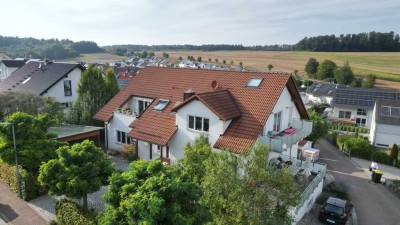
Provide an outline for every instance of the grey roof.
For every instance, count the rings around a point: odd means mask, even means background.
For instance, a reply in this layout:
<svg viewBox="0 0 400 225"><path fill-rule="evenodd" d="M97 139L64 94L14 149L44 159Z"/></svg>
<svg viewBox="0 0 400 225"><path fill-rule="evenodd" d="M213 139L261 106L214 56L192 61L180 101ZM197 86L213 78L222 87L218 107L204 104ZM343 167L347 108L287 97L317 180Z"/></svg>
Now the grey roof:
<svg viewBox="0 0 400 225"><path fill-rule="evenodd" d="M399 125L400 125L400 115L386 115L382 113L382 106L384 106L395 107L400 108L400 101L398 100L378 100L377 102L376 100L376 105L375 122L380 124Z"/></svg>
<svg viewBox="0 0 400 225"><path fill-rule="evenodd" d="M2 60L1 62L7 67L16 67L18 68L23 66L24 65L25 65L26 60Z"/></svg>
<svg viewBox="0 0 400 225"><path fill-rule="evenodd" d="M332 104L335 107L351 108L368 109L373 109L376 100L397 100L397 91L388 89L368 88L356 88L342 87L338 87L335 92L334 97Z"/></svg>
<svg viewBox="0 0 400 225"><path fill-rule="evenodd" d="M56 138L61 138L70 137L75 135L87 133L105 129L102 127L98 127L81 125L65 124L64 125L60 125L52 127L49 128L49 132L58 134L58 137Z"/></svg>
<svg viewBox="0 0 400 225"><path fill-rule="evenodd" d="M40 95L44 93L75 68L79 68L84 71L83 67L76 63L67 63L51 62L46 64L45 66L43 62L31 61L26 64L20 68L15 71L12 76L7 77L7 78L0 82L0 92L13 91L21 91L28 92ZM39 67L40 62L43 66ZM25 81L27 83L22 83Z"/></svg>
<svg viewBox="0 0 400 225"><path fill-rule="evenodd" d="M337 84L325 83L314 83L306 88L306 93L311 94L314 96L334 96L334 93L337 86Z"/></svg>

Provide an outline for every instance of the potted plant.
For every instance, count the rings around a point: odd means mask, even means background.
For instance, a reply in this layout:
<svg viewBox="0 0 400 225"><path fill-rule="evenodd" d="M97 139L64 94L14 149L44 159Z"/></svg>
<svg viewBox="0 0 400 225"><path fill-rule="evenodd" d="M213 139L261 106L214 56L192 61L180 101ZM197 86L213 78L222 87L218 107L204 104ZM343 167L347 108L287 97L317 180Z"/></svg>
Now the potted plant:
<svg viewBox="0 0 400 225"><path fill-rule="evenodd" d="M118 107L117 110L117 112L121 113L122 112L122 108L120 107Z"/></svg>
<svg viewBox="0 0 400 225"><path fill-rule="evenodd" d="M126 113L130 115L132 115L132 110L130 108L126 108Z"/></svg>

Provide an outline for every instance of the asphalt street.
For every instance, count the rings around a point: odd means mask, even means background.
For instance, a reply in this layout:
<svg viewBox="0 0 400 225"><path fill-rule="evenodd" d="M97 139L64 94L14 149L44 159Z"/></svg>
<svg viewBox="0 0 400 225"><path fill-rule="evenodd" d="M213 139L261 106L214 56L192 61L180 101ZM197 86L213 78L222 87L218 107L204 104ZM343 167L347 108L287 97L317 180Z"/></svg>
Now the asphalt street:
<svg viewBox="0 0 400 225"><path fill-rule="evenodd" d="M322 139L316 144L316 148L320 149L320 160L327 164L327 168L334 177L336 183L344 187L350 197L352 202L355 206L356 213L359 225L400 225L400 200L390 192L381 184L376 184L371 181L370 175L357 166L351 159L341 152L338 151L331 143L324 139Z"/></svg>

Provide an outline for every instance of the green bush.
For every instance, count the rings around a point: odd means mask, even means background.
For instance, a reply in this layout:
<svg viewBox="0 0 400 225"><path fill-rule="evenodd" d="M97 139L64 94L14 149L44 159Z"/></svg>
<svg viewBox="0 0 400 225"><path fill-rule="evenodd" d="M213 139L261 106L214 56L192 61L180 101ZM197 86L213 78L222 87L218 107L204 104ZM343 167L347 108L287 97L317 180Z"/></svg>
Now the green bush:
<svg viewBox="0 0 400 225"><path fill-rule="evenodd" d="M85 210L77 204L74 202L64 199L60 201L57 201L55 206L56 212L56 221L58 225L96 225L97 223L96 216L98 215L92 210Z"/></svg>
<svg viewBox="0 0 400 225"><path fill-rule="evenodd" d="M31 200L39 196L45 192L45 189L37 182L37 177L32 174L28 172L19 165L19 172L21 184L21 190L22 198L27 201ZM16 167L0 160L0 178L5 184L9 186L12 191L18 194L18 188L16 174Z"/></svg>
<svg viewBox="0 0 400 225"><path fill-rule="evenodd" d="M369 141L369 140L363 138L357 137L350 137L346 142L348 150L350 150L352 156L355 156L369 160L370 160L371 155L372 151L372 147Z"/></svg>
<svg viewBox="0 0 400 225"><path fill-rule="evenodd" d="M379 150L375 150L371 155L371 160L375 161L379 163L386 164L390 164L390 157L387 153L387 152Z"/></svg>

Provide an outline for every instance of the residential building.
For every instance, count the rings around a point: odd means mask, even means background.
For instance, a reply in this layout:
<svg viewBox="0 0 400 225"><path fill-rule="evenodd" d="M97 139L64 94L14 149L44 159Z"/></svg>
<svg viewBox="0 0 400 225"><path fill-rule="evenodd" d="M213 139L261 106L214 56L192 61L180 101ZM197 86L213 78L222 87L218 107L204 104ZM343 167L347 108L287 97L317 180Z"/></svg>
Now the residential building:
<svg viewBox="0 0 400 225"><path fill-rule="evenodd" d="M332 102L335 91L337 84L327 83L318 83L316 82L307 87L306 91L305 92L305 104L311 102L314 104L329 104L329 106Z"/></svg>
<svg viewBox="0 0 400 225"><path fill-rule="evenodd" d="M6 60L5 59L0 61L0 80L6 79L8 77L16 70L24 65L25 65L26 60L12 60L14 59Z"/></svg>
<svg viewBox="0 0 400 225"><path fill-rule="evenodd" d="M187 59L185 59L181 61L178 65L180 68L197 68L195 64L191 61Z"/></svg>
<svg viewBox="0 0 400 225"><path fill-rule="evenodd" d="M377 100L374 106L372 116L372 120L369 139L370 138L371 144L377 147L384 148L391 148L395 144L400 145L400 100Z"/></svg>
<svg viewBox="0 0 400 225"><path fill-rule="evenodd" d="M15 91L28 92L43 96L49 96L53 97L67 107L69 104L77 99L77 88L82 72L84 69L80 64L74 63L66 63L46 61L29 61L24 65L13 73L13 75L5 79L0 82L0 92Z"/></svg>
<svg viewBox="0 0 400 225"><path fill-rule="evenodd" d="M14 59L6 53L2 51L0 51L0 61L3 60L9 60Z"/></svg>
<svg viewBox="0 0 400 225"><path fill-rule="evenodd" d="M372 88L360 88L338 87L334 93L334 97L332 103L332 110L329 112L328 117L330 119L338 122L354 124L358 126L364 127L371 128L373 110L375 101L380 100L397 100L397 94L395 90Z"/></svg>

